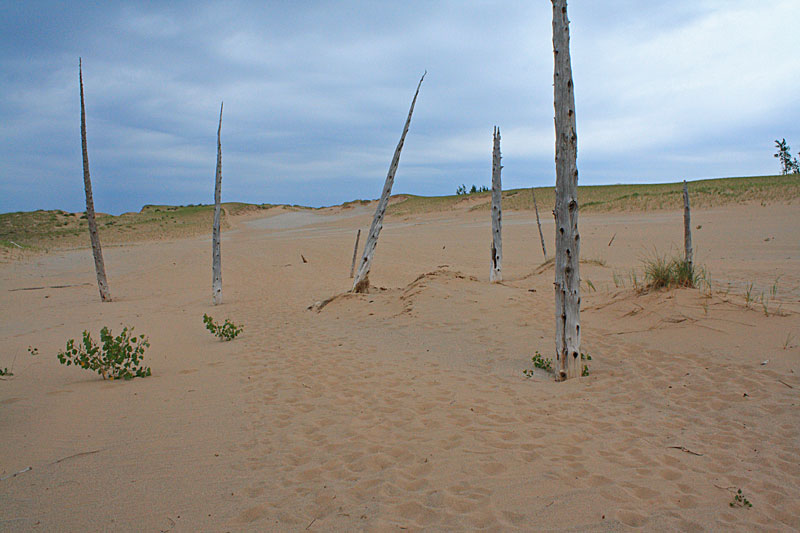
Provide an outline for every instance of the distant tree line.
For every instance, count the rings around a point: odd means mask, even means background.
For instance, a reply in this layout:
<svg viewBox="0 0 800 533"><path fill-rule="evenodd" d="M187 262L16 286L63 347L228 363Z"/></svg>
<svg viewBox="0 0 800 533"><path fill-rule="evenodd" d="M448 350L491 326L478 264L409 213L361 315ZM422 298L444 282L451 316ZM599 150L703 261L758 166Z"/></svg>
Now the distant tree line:
<svg viewBox="0 0 800 533"><path fill-rule="evenodd" d="M463 183L461 186L457 187L456 194L459 195L465 195L482 192L488 192L489 188L485 186L477 187L474 183L469 191Z"/></svg>
<svg viewBox="0 0 800 533"><path fill-rule="evenodd" d="M775 143L777 151L773 156L778 159L781 165L781 170L783 175L790 174L800 174L800 164L797 158L791 156L790 148L784 138L779 141L776 138ZM800 157L800 152L797 153Z"/></svg>

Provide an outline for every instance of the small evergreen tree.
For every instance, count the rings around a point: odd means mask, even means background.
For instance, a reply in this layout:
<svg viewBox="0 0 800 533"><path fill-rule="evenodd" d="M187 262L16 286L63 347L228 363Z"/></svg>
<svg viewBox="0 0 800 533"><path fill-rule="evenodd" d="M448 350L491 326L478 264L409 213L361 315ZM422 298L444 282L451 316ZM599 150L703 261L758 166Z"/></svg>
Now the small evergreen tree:
<svg viewBox="0 0 800 533"><path fill-rule="evenodd" d="M800 164L797 158L792 158L789 146L784 137L781 141L775 140L777 151L773 156L778 159L781 165L781 170L783 175L795 173L800 173Z"/></svg>

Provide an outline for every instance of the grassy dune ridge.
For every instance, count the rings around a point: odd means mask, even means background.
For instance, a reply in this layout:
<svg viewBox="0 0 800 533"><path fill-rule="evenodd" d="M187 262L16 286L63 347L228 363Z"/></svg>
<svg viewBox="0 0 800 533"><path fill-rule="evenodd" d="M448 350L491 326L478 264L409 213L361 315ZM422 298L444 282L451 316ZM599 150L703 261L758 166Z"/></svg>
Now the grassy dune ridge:
<svg viewBox="0 0 800 533"><path fill-rule="evenodd" d="M188 237L210 232L213 218L213 205L172 206L156 205L146 205L137 213L131 212L116 216L97 212L98 227L103 245L142 240ZM41 251L89 246L86 213L70 213L60 210L39 210L31 212L19 212L0 214L0 249L7 251L20 250ZM222 228L230 227L228 218L269 208L269 204L257 205L241 203L223 203L222 208Z"/></svg>
<svg viewBox="0 0 800 533"><path fill-rule="evenodd" d="M213 205L166 206L162 205L146 205L137 213L127 213L117 216L97 213L102 243L110 245L134 241L188 237L210 233L213 215ZM89 246L85 214L54 210L0 214L0 252L7 256L14 252L41 251ZM689 182L692 206L698 208L747 203L795 203L800 197L800 179L796 174L770 176L712 179ZM682 209L682 182L675 183L592 186L579 186L580 209L585 212L668 210ZM404 216L461 209L488 210L491 202L491 191L466 195L427 197L405 194L395 195L388 209L388 216ZM533 200L529 188L503 191L503 207L508 210L533 210ZM256 213L276 206L265 204L233 203L223 203L222 228L230 227L230 217ZM537 187L535 192L542 216L547 216L555 201L553 187ZM369 200L354 200L332 208L346 209L368 204ZM288 209L303 209L303 206L278 206Z"/></svg>
<svg viewBox="0 0 800 533"><path fill-rule="evenodd" d="M791 203L800 198L800 178L796 175L777 175L769 176L708 179L688 182L692 207L712 207L731 204L754 203ZM579 186L579 201L581 210L591 212L618 211L639 211L679 209L683 207L682 182L658 184L628 184L593 186ZM466 195L457 195L438 197L424 197L408 195L406 200L390 206L389 213L399 215L440 211L460 208L479 209L489 209L491 202L491 191ZM503 208L511 210L533 210L534 206L530 188L503 190ZM556 201L554 187L536 187L535 191L540 211L549 212Z"/></svg>

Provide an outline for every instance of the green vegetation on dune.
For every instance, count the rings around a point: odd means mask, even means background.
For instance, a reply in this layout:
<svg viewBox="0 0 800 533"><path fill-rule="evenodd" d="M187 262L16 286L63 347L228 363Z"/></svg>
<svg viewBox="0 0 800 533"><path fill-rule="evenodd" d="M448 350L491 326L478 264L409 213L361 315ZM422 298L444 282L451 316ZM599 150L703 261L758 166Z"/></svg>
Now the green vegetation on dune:
<svg viewBox="0 0 800 533"><path fill-rule="evenodd" d="M213 205L166 206L162 205L146 205L137 213L125 213L119 216L97 213L98 227L103 245L137 240L187 237L210 232L213 216ZM0 214L0 245L7 249L16 248L13 243L19 245L20 249L39 249L84 247L89 245L86 215L82 213L68 213L60 210L50 211L39 210L32 212L20 212ZM269 205L257 205L241 203L224 203L222 217L223 228L227 226L225 218L272 207Z"/></svg>
<svg viewBox="0 0 800 533"><path fill-rule="evenodd" d="M213 205L168 206L164 205L146 205L137 213L127 213L117 216L98 213L97 220L102 242L107 244L156 239L188 237L210 233L213 216ZM70 213L60 210L0 213L0 253L4 256L17 252L89 246L86 216L82 213ZM770 176L712 179L689 182L692 208L713 207L734 204L755 203L768 204L793 202L800 198L800 178L795 174ZM682 209L682 182L665 184L651 184L588 186L578 187L581 212L631 211ZM491 191L466 194L430 197L402 194L393 197L387 211L390 216L404 216L461 209L489 210L491 201ZM534 210L530 188L509 190L503 191L503 208L507 210ZM230 227L229 217L256 212L276 206L269 204L257 205L237 202L223 203L222 227ZM547 216L555 201L554 187L536 187L536 194L541 216ZM341 210L368 204L370 200L355 200L341 205ZM283 206L287 209L313 209L299 206Z"/></svg>
<svg viewBox="0 0 800 533"><path fill-rule="evenodd" d="M688 184L693 207L713 207L732 204L790 202L800 198L800 179L794 174L756 177L724 178L693 181ZM683 208L682 182L662 184L629 184L594 186L579 186L579 198L580 208L582 212L636 211ZM400 216L411 214L451 210L466 206L474 210L489 210L491 201L490 191L472 194L435 197L423 197L406 195L406 200L390 205L389 214ZM530 188L503 191L503 208L509 210L534 210ZM554 187L536 187L535 191L540 211L548 212L555 201Z"/></svg>

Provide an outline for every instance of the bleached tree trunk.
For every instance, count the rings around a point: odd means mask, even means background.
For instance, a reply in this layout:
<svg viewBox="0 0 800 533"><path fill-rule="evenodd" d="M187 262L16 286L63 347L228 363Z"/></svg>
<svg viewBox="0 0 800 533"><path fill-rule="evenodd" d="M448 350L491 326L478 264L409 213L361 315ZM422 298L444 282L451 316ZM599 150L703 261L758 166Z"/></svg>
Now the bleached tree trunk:
<svg viewBox="0 0 800 533"><path fill-rule="evenodd" d="M351 280L354 276L355 267L357 256L358 246L360 238L361 230L362 229L358 229L357 236L355 243L351 266L350 275Z"/></svg>
<svg viewBox="0 0 800 533"><path fill-rule="evenodd" d="M693 261L692 238L691 231L690 206L687 183L684 179L683 188L684 212L684 229L685 251L685 261L688 265L691 273L693 267Z"/></svg>
<svg viewBox="0 0 800 533"><path fill-rule="evenodd" d="M88 155L85 112L84 95L84 91L82 79L82 63L79 58L79 73L81 108L81 130L83 170L86 204L86 213L88 226L95 264L98 286L102 302L110 301L111 297L107 281L99 236L97 228L90 175Z"/></svg>
<svg viewBox="0 0 800 533"><path fill-rule="evenodd" d="M222 301L221 253L220 246L220 229L221 207L222 154L221 149L221 129L223 106L221 102L218 130L217 157L215 187L215 202L212 241L212 277L212 296L213 304L218 306Z"/></svg>
<svg viewBox="0 0 800 533"><path fill-rule="evenodd" d="M502 194L501 173L500 132L499 128L495 127L493 133L492 179L492 203L491 207L492 227L491 261L490 282L497 282L502 281L502 215L501 198Z"/></svg>
<svg viewBox="0 0 800 533"><path fill-rule="evenodd" d="M367 292L369 288L369 274L377 241L382 227L385 213L391 192L396 171L398 167L400 155L409 126L418 94L426 73L425 71L419 82L399 141L393 156L378 205L369 231L364 250L354 282L352 292Z"/></svg>
<svg viewBox="0 0 800 533"><path fill-rule="evenodd" d="M536 189L532 188L532 194L535 211L536 218L538 230L540 235L541 244L543 252L544 259L546 262L547 257L545 245L545 241L543 237L543 234L541 226L537 203L535 194L535 190Z"/></svg>
<svg viewBox="0 0 800 533"><path fill-rule="evenodd" d="M579 259L580 239L578 230L577 165L577 142L573 85L569 47L569 31L566 0L552 0L553 10L554 84L554 97L556 144L555 148L556 180L555 226L556 230L555 274L556 332L556 375L559 380L581 377L580 340L580 288Z"/></svg>

